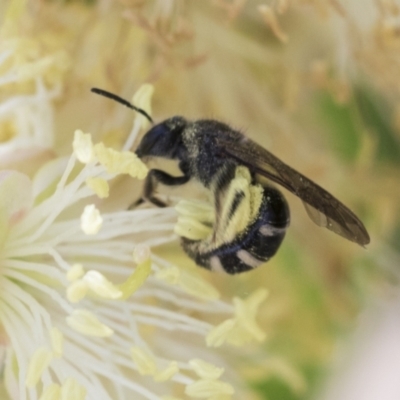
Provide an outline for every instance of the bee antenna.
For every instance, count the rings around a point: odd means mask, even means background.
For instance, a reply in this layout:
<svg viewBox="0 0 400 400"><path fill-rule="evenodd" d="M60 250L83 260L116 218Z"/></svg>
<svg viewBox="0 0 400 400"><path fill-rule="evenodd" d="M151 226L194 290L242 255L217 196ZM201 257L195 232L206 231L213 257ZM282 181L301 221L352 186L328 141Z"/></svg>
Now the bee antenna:
<svg viewBox="0 0 400 400"><path fill-rule="evenodd" d="M148 119L151 124L153 124L154 123L152 119L148 113L144 110L135 106L126 100L114 94L99 88L93 88L92 87L91 92L98 94L111 99L124 105L127 107L132 109L138 112Z"/></svg>

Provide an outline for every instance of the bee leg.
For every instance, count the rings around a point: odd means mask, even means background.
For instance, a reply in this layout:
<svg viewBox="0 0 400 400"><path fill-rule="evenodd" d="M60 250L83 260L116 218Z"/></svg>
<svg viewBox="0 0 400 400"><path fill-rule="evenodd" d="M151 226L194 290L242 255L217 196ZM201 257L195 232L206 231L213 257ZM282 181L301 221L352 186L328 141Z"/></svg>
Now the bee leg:
<svg viewBox="0 0 400 400"><path fill-rule="evenodd" d="M154 194L156 185L158 182L168 186L176 186L184 184L188 182L191 176L185 174L181 176L176 177L168 174L160 170L154 169L150 170L146 178L142 197L136 202L132 204L129 208L130 209L141 204L145 201L149 201L150 202L158 207L166 207L167 205L165 202L157 198Z"/></svg>
<svg viewBox="0 0 400 400"><path fill-rule="evenodd" d="M140 198L136 201L129 205L128 210L130 210L134 209L145 202L145 201L142 197Z"/></svg>

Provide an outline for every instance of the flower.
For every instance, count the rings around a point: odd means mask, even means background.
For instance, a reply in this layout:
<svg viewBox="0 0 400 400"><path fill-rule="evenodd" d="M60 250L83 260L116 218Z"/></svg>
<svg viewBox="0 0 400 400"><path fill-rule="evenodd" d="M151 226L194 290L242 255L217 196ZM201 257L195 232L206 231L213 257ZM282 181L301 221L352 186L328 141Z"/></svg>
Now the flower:
<svg viewBox="0 0 400 400"><path fill-rule="evenodd" d="M68 158L59 158L45 164L32 180L24 174L16 171L2 171L0 175L0 213L2 225L1 248L2 258L0 284L0 321L4 348L5 384L9 395L14 399L43 399L63 398L86 399L117 399L126 396L155 400L183 391L192 398L229 399L235 391L236 382L227 382L221 376L228 365L205 344L214 329L215 314L221 319L231 321L230 316L235 313L236 336L247 342L249 333L261 340L255 321L256 308L265 295L255 294L245 301L234 299L235 307L219 299L218 291L194 271L182 270L149 250L154 246L171 243L177 239L173 232L177 216L175 208L151 208L102 212L102 207L113 197L112 184L114 177L127 173L134 179L144 179L148 168L131 152L114 150L101 143L94 144L90 135L77 129L73 142L73 154ZM142 124L139 118L132 132L136 136ZM149 386L147 375L153 380Z"/></svg>
<svg viewBox="0 0 400 400"><path fill-rule="evenodd" d="M18 288L14 295L33 296L37 303L29 303L29 312L38 302L50 316L61 319L63 327L47 327L44 343L30 324L26 331L34 338L36 357L33 350L26 356L26 344L23 342L22 353L33 365L29 381L36 381L37 371L43 371L34 392L44 398L79 397L84 387L74 378L59 379L51 371L71 345L64 333L73 329L99 335L81 345L84 334L75 332L80 355L87 361L87 352L98 367L106 363L106 350L117 363L111 384L97 373L91 381L101 391L101 396L142 397L114 378L136 383L168 399L187 398L189 383L175 383L189 377L197 394L212 395L208 390L217 387L219 400L232 396L210 380L223 381L235 387L234 396L249 399L249 390L238 394L242 380L265 396L274 397L276 383L283 384L305 399L321 383L314 377L324 375L339 338L354 325L354 319L372 288L374 292L388 293L387 282L395 282L398 261L398 132L400 131L398 32L400 7L392 0L338 2L338 0L251 2L245 0L217 0L208 2L166 1L35 1L11 0L2 4L2 26L0 27L0 170L15 170L0 177L7 198L20 200L3 203L4 224L12 228L0 231L0 243L11 244L9 233L29 222L29 216L55 194L60 178L66 176L63 193L83 170L85 182L78 182L91 195L61 204L61 213L44 230L72 222L82 242L73 241L67 235L56 247L68 264L61 280L27 270L27 278L39 279L40 290L6 277ZM129 110L90 93L91 86L107 89L127 99L144 81L156 85L155 122L179 114L188 118L215 118L243 131L280 158L328 189L360 216L373 237L367 252L313 226L295 196L287 196L292 210L292 224L278 255L266 265L244 276L227 278L184 265L192 262L181 253L171 226L181 236L192 234L194 239L208 237L209 227L196 221L198 213L213 220L212 206L179 203L178 210L166 209L158 215L155 210L125 211L138 189L138 179L107 171L97 158L102 146L110 163L120 152L135 149L135 133L148 121L135 119L130 137ZM138 330L146 342L145 348L108 323L116 308L126 306L127 315L140 318ZM89 150L89 165L82 166L76 150L72 170L64 175L71 153L72 134L78 128L91 133L89 147L77 146L84 153ZM25 376L17 365L15 355L8 355L5 382L25 390ZM27 255L30 267L61 269L48 254ZM72 311L59 313L48 306L59 304L43 294L43 287L58 293ZM3 328L1 360L3 366L7 352L16 352ZM196 372L201 358L216 368L213 373ZM133 309L133 304L152 307L164 317ZM258 306L268 287L268 307ZM43 375L55 380L42 389ZM119 360L124 342L123 361L131 363L126 369ZM11 313L14 323L22 311ZM153 372L142 377L137 370ZM0 398L7 398L0 384ZM111 309L106 317L99 310ZM100 355L93 358L93 345ZM82 254L89 244L91 254Z"/></svg>

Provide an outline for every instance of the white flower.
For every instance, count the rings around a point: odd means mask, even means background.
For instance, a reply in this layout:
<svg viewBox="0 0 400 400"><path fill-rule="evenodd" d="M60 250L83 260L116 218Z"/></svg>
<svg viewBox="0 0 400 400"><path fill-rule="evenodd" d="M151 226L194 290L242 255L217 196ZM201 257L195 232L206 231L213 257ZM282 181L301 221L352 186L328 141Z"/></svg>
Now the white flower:
<svg viewBox="0 0 400 400"><path fill-rule="evenodd" d="M30 51L37 43L28 39L18 39L0 43L0 63L3 67L0 86L29 84L33 94L8 96L0 105L0 124L7 136L1 138L0 150L2 165L12 165L15 158L24 149L25 168L31 177L11 169L0 171L0 368L4 371L2 384L12 400L85 400L114 400L129 398L155 400L174 397L176 393L185 393L193 398L230 399L236 385L240 393L240 380L225 360L206 344L206 338L221 321L231 320L235 310L233 306L220 300L218 291L194 271L182 270L151 251L152 247L177 241L173 230L178 216L173 208L124 210L105 206L113 204L112 179L124 173L135 179L145 179L148 168L130 150L140 129L146 128L148 122L138 113L122 152L109 148L102 143L93 144L91 135L76 129L72 146L74 151L70 157L45 162L46 156L40 160L41 169L37 171L26 165L36 148L53 150L54 138L52 100L59 94L62 81L59 76L69 67L64 54L40 55L40 50ZM134 97L134 104L150 114L153 86L145 85ZM230 383L222 375L226 370ZM103 208L115 211L102 212Z"/></svg>
<svg viewBox="0 0 400 400"><path fill-rule="evenodd" d="M100 400L129 398L157 400L174 394L176 389L194 398L231 399L237 378L229 383L219 378L229 365L206 344L206 338L221 321L234 319L235 338L241 331L250 334L239 324L251 322L251 334L261 336L254 322L255 310L263 296L258 296L249 309L250 317L245 318L246 309L236 300L236 308L219 300L218 291L195 272L180 269L150 251L151 247L176 241L173 231L177 216L174 208L124 210L102 213L102 201L112 201L112 186L107 200L99 200L89 182L100 182L108 188L111 179L121 173L144 179L148 169L134 154L110 149L100 143L95 145L85 139L85 150L92 154L85 164L79 163L75 154L67 159L59 159L46 164L32 181L24 174L14 171L3 171L0 175L1 268L0 285L0 320L4 350L5 385L12 399L87 399ZM101 229L81 229L83 211L88 205L91 214L95 209L96 218L89 218L89 227L101 220ZM79 139L74 141L74 152L82 155Z"/></svg>
<svg viewBox="0 0 400 400"><path fill-rule="evenodd" d="M67 68L66 54L63 52L40 58L33 62L27 61L29 54L37 44L33 43L26 39L11 39L2 41L0 48L0 67L2 71L0 78L0 89L4 86L23 84L31 82L34 89L32 93L6 96L0 105L0 143L0 153L2 157L1 163L4 163L4 158L12 151L19 150L19 152L29 151L31 156L36 152L51 148L54 143L54 138L52 100L60 95L61 83L54 84L50 89L44 81L50 70Z"/></svg>

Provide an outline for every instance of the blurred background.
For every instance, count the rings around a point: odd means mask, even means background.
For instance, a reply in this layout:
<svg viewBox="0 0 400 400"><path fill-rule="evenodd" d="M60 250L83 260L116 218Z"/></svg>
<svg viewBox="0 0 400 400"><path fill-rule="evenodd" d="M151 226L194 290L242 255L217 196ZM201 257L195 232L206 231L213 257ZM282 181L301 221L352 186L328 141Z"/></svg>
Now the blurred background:
<svg viewBox="0 0 400 400"><path fill-rule="evenodd" d="M19 122L0 108L1 165L6 163L9 146L21 144L21 150L34 149L29 174L33 173L44 159L69 154L74 129L91 132L96 139L119 148L129 132L133 116L127 108L90 93L90 87L100 87L129 99L142 83L152 83L155 87L152 115L156 122L176 114L190 119L211 118L221 120L244 132L290 165L322 186L353 210L365 224L372 240L365 249L315 225L308 217L300 200L282 189L290 205L291 225L280 251L270 262L254 272L232 277L201 272L226 297L243 296L259 287L266 287L271 294L259 314L259 322L269 336L264 344L232 354L232 361L254 391L254 399L304 400L313 399L400 399L400 381L392 373L400 368L400 315L399 311L400 227L399 215L400 185L400 2L395 0L205 0L201 1L179 0L3 0L0 4L1 28L0 47L3 53L13 45L18 49L15 57L0 65L1 100L17 94L22 96L38 90L31 71L41 75L50 97L51 118L47 121L48 134L30 137L22 144L16 136L20 129ZM185 257L177 243L176 247L157 250L185 268L194 268L192 261ZM121 204L129 204L131 193L139 190L119 181ZM7 83L9 68L17 68L20 80L16 83ZM12 160L14 167L18 169L18 160Z"/></svg>

